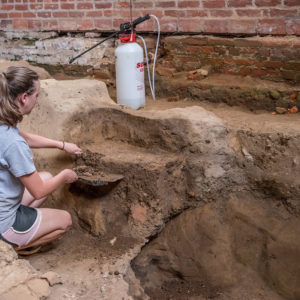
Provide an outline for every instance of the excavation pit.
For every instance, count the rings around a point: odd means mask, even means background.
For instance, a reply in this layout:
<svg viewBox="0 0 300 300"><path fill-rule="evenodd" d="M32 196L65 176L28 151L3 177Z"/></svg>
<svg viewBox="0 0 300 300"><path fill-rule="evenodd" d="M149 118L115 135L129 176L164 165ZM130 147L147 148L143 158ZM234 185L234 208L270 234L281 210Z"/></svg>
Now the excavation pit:
<svg viewBox="0 0 300 300"><path fill-rule="evenodd" d="M24 121L23 128L29 131L78 144L85 152L76 167L80 166L83 174L88 172L92 175L119 174L124 178L104 194L95 192L87 196L85 192L72 192L67 185L49 197L47 206L67 209L73 216L73 229L61 239L52 243L45 251L28 258L29 262L40 272L55 271L62 277L62 284L52 286L49 299L221 299L298 299L300 295L299 234L300 158L299 154L300 120L298 115L273 115L267 112L252 112L222 104L196 103L187 99L172 102L162 99L154 103L149 100L145 109L137 111L118 106L109 98L105 85L93 80L56 81L52 79L41 82L43 89L38 108ZM58 150L41 151L36 149L35 154L38 170L49 170L54 173L66 167L71 168L78 162Z"/></svg>

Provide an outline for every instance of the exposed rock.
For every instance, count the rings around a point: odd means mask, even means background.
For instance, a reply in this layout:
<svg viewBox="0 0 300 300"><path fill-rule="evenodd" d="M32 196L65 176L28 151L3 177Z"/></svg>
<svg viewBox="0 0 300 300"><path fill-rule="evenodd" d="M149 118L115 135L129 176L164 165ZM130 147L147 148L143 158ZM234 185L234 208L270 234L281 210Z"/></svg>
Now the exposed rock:
<svg viewBox="0 0 300 300"><path fill-rule="evenodd" d="M45 69L38 67L30 65L28 62L24 61L10 61L0 60L0 73L6 71L6 69L10 66L21 66L30 68L38 74L40 79L42 80L51 78L51 76Z"/></svg>
<svg viewBox="0 0 300 300"><path fill-rule="evenodd" d="M48 283L38 275L31 265L25 260L18 259L16 254L12 247L4 242L0 241L0 267L1 265L0 280L1 283L0 288L0 299L7 300L23 299L28 300L36 300L43 299L48 296L50 292Z"/></svg>
<svg viewBox="0 0 300 300"><path fill-rule="evenodd" d="M61 278L56 272L50 271L48 272L47 272L40 277L44 279L45 279L49 282L50 286L57 285L55 284L60 284L62 283L62 279Z"/></svg>

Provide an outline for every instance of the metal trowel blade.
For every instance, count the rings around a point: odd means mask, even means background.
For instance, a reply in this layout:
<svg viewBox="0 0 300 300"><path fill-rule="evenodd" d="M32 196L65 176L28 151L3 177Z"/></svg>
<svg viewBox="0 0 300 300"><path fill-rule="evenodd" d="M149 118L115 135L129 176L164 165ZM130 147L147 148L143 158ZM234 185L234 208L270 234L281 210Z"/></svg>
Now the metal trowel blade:
<svg viewBox="0 0 300 300"><path fill-rule="evenodd" d="M77 181L71 184L70 191L75 194L83 194L94 197L101 196L102 196L108 193L124 178L122 175L116 174L107 174L103 176L92 176L94 177L79 175L79 176Z"/></svg>

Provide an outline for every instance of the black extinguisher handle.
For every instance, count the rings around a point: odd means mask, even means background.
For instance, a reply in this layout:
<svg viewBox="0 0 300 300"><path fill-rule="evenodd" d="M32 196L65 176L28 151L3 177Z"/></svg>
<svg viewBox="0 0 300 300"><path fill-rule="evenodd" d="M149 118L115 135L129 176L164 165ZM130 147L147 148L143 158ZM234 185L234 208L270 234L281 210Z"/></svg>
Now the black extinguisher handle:
<svg viewBox="0 0 300 300"><path fill-rule="evenodd" d="M140 17L136 19L132 22L132 24L129 22L124 23L120 24L120 32L125 32L129 31L133 29L134 30L136 26L137 25L149 19L150 19L150 15L148 14L143 17Z"/></svg>
<svg viewBox="0 0 300 300"><path fill-rule="evenodd" d="M140 17L136 19L132 22L133 24L132 23L133 27L134 27L139 24L149 19L150 19L150 15L148 14L143 17Z"/></svg>

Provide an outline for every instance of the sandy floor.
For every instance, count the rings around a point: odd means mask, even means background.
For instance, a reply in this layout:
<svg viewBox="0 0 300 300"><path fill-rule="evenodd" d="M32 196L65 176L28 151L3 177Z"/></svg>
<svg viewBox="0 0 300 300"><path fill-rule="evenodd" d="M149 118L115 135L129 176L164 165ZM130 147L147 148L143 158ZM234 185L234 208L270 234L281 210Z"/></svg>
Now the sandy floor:
<svg viewBox="0 0 300 300"><path fill-rule="evenodd" d="M46 247L43 252L37 254L27 258L34 267L39 271L43 273L50 270L56 272L63 278L62 284L54 286L51 291L50 300L59 299L88 299L93 300L100 299L104 299L113 293L111 284L119 281L119 291L114 291L116 299L122 299L127 292L128 288L121 274L125 272L124 267L134 255L134 249L138 249L142 244L128 237L116 237L112 234L108 234L105 238L96 238L85 232L78 225L61 239ZM300 114L288 115L274 115L269 112L259 111L255 112L251 112L245 109L236 107L229 107L223 104L201 103L187 100L175 102L168 102L165 98L155 102L148 99L146 107L141 109L145 111L156 110L166 110L171 108L192 106L199 105L214 113L232 128L239 129L251 128L255 131L272 132L283 132L291 134L300 134Z"/></svg>

